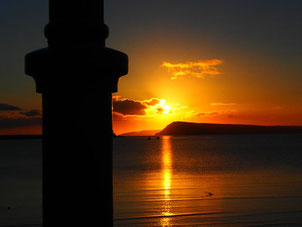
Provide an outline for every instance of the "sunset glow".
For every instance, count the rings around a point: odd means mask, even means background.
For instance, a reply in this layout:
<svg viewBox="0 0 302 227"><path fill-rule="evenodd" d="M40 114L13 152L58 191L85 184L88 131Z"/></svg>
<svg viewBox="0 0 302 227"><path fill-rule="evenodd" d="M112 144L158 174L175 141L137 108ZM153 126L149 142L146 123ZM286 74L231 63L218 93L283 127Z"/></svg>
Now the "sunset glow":
<svg viewBox="0 0 302 227"><path fill-rule="evenodd" d="M148 0L88 0L84 1L28 0L0 0L0 144L1 226L19 226L54 227L60 223L64 226L100 226L109 227L128 226L161 227L184 226L271 226L302 225L302 0Z"/></svg>
<svg viewBox="0 0 302 227"><path fill-rule="evenodd" d="M162 156L162 184L164 192L164 196L162 206L162 215L165 216L169 216L173 215L172 211L171 210L171 201L170 203L171 197L171 191L170 191L172 187L171 183L172 179L172 154L170 137L167 136L162 139L162 150L161 148ZM167 218L168 219L164 219L163 227L164 226L169 226L169 219Z"/></svg>
<svg viewBox="0 0 302 227"><path fill-rule="evenodd" d="M119 79L118 92L113 94L113 129L116 134L145 130L160 130L174 121L186 121L191 122L272 125L302 125L302 86L302 70L299 52L301 43L299 11L291 10L299 8L284 1L263 6L260 2L253 4L242 2L223 4L227 10L223 10L213 1L189 1L185 4L178 2L172 4L176 11L170 10L171 2L159 3L154 2L139 4L135 1L119 2L123 7L116 9L116 3L106 1L106 23L112 30L106 44L127 53L129 57L129 74ZM2 20L13 24L9 26L3 26L2 44L6 44L11 39L11 45L3 45L1 58L6 66L3 72L0 84L3 98L0 102L0 134L20 134L41 133L41 116L26 116L20 112L28 112L34 114L34 110L41 110L41 95L35 93L35 82L23 73L23 57L26 50L32 50L45 44L41 29L47 22L47 4L44 3L44 13L32 13L39 18L34 23L18 16L20 27L7 18ZM34 47L30 48L20 42L18 29L32 26L36 33L23 33L30 36L23 40L32 40ZM76 105L73 112L77 113L77 108L88 108L84 111L93 111L93 106L81 107ZM179 18L180 10L186 8L186 20ZM131 20L125 26L124 19L131 15ZM256 18L250 9L259 14ZM6 53L10 53L13 58L7 58ZM123 6L130 10L124 11ZM277 13L282 9L283 14ZM97 102L93 105L102 105ZM13 111L9 106L14 106ZM132 6L127 8L128 3Z"/></svg>

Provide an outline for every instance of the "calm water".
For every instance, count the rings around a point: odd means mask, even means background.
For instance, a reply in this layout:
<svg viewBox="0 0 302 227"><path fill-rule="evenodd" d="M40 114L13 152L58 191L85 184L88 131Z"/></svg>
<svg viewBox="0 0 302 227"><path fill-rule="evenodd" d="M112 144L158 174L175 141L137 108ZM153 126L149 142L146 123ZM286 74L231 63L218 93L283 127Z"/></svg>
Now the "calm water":
<svg viewBox="0 0 302 227"><path fill-rule="evenodd" d="M266 225L287 226L291 225L302 226L302 135L234 135L230 136L170 137L163 137L159 140L153 139L148 141L145 137L137 138L115 138L114 143L114 184L115 226L261 226ZM38 226L41 222L41 142L37 140L17 141L0 141L0 226Z"/></svg>

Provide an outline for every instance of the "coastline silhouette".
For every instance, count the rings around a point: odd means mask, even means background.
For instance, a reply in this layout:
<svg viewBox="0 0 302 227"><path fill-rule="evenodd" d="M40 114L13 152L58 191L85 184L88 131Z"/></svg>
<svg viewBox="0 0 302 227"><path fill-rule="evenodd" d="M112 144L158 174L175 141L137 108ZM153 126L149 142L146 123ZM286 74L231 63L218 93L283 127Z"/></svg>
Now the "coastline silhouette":
<svg viewBox="0 0 302 227"><path fill-rule="evenodd" d="M164 128L164 129L155 135L192 135L215 134L264 134L283 133L287 134L290 133L302 133L302 126L266 126L252 125L230 124L220 124L202 123L180 122L173 122Z"/></svg>

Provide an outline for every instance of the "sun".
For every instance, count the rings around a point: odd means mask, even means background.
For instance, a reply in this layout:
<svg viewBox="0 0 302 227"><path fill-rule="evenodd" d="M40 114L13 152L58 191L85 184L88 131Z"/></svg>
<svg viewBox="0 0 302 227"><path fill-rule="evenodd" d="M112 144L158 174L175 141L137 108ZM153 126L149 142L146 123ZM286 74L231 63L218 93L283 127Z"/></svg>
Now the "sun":
<svg viewBox="0 0 302 227"><path fill-rule="evenodd" d="M171 110L171 107L170 106L166 104L166 100L162 99L161 99L159 104L156 106L158 106L158 110L162 110L160 112L163 114L169 114Z"/></svg>
<svg viewBox="0 0 302 227"><path fill-rule="evenodd" d="M162 108L164 109L163 112L163 114L167 114L170 113L171 107L165 104Z"/></svg>
<svg viewBox="0 0 302 227"><path fill-rule="evenodd" d="M170 105L166 104L166 100L162 99L156 99L157 103L156 103L153 105L148 105L148 107L149 108L145 109L147 114L145 115L148 117L157 117L165 115L168 115L172 113L172 109ZM150 104L150 101L149 102Z"/></svg>

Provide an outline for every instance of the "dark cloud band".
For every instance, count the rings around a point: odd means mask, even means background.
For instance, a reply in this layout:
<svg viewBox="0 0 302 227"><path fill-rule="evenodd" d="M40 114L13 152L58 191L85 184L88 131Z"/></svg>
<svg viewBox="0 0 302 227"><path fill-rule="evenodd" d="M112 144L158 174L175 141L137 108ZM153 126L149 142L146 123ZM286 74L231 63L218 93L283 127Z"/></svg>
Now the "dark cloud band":
<svg viewBox="0 0 302 227"><path fill-rule="evenodd" d="M22 109L16 106L11 105L2 103L0 103L0 111L15 111L22 110Z"/></svg>
<svg viewBox="0 0 302 227"><path fill-rule="evenodd" d="M0 116L0 129L8 129L24 127L37 126L41 125L42 119L41 117L31 118L7 118L3 117L2 119Z"/></svg>
<svg viewBox="0 0 302 227"><path fill-rule="evenodd" d="M124 115L146 115L145 108L146 110L146 105L145 105L138 101L127 99L123 99L121 100L113 100L113 111Z"/></svg>

